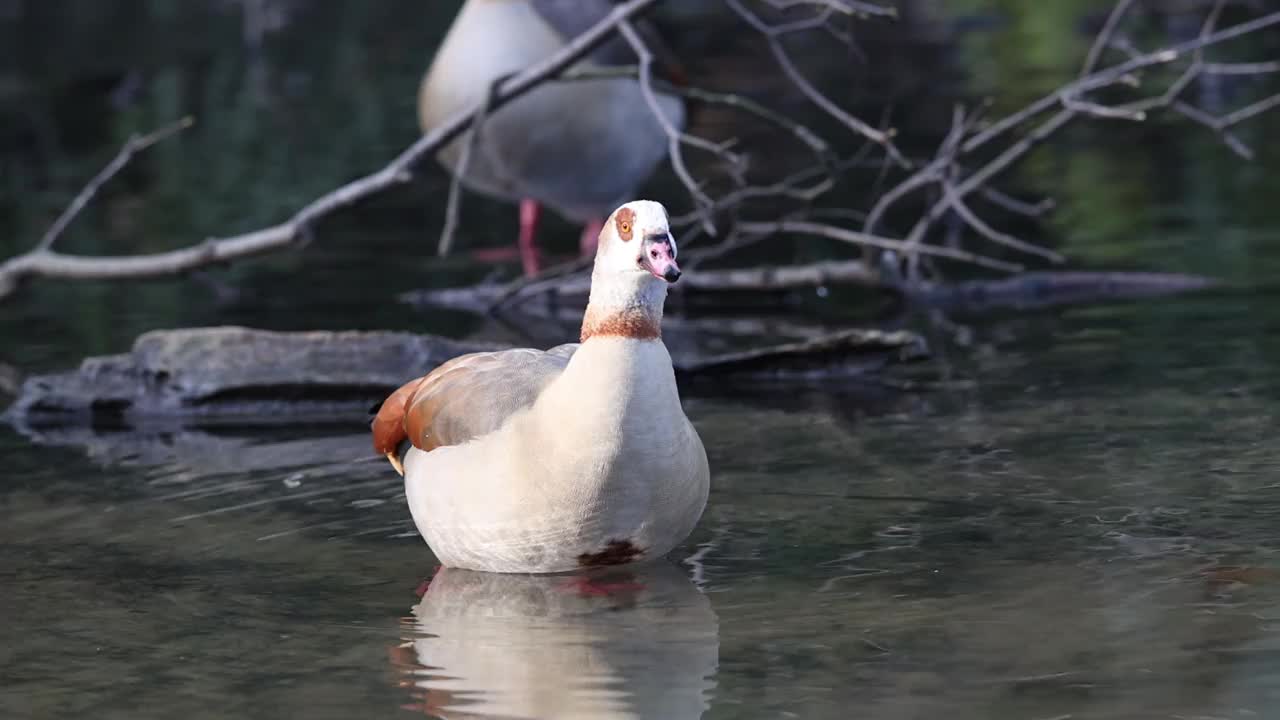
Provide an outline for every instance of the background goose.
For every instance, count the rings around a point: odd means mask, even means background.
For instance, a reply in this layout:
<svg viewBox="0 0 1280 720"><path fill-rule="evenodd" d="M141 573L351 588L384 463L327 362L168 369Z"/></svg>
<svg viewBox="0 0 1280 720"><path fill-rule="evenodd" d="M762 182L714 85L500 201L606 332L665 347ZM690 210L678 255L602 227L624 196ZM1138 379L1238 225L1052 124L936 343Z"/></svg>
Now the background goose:
<svg viewBox="0 0 1280 720"><path fill-rule="evenodd" d="M680 405L670 356L659 335L666 286L680 275L665 208L654 201L634 201L616 210L601 230L580 343L546 350L521 349L463 355L400 388L385 401L373 423L374 444L404 475L408 502L418 529L444 566L500 572L556 572L587 566L620 564L664 555L685 538L699 519L708 495L709 472L704 447Z"/></svg>
<svg viewBox="0 0 1280 720"><path fill-rule="evenodd" d="M547 206L571 222L584 224L580 245L584 256L591 252L606 214L633 195L667 155L668 138L649 107L637 79L619 78L549 82L492 113L482 126L480 140L469 157L462 183L473 191L520 203L519 253L525 274L535 274L541 265L534 239L541 205ZM453 115L482 101L495 79L522 70L563 48L565 43L603 18L613 8L609 0L466 0L421 82L418 104L420 125L425 133ZM636 58L624 39L615 35L574 69L637 63ZM675 128L685 127L685 108L679 96L659 94L659 107ZM454 173L470 134L465 134L441 150L437 158ZM656 50L662 47L651 31L645 31L647 43Z"/></svg>

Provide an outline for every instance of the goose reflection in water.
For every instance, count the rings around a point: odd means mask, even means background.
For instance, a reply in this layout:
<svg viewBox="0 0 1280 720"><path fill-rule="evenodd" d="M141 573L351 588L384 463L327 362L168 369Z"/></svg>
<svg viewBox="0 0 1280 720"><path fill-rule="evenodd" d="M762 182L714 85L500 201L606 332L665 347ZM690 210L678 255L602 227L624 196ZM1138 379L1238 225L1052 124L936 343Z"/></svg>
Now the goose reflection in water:
<svg viewBox="0 0 1280 720"><path fill-rule="evenodd" d="M405 624L410 634L391 652L402 684L410 690L412 708L440 718L659 718L670 720L701 717L709 705L718 665L718 621L707 597L675 566L663 563L561 575L502 575L443 568L436 574Z"/></svg>

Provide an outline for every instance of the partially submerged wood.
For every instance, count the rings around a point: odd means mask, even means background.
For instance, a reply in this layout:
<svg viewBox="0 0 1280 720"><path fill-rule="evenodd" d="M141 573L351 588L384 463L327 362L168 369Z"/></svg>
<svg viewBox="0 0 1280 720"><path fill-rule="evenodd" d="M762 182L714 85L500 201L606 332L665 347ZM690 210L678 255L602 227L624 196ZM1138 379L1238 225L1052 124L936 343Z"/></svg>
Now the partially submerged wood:
<svg viewBox="0 0 1280 720"><path fill-rule="evenodd" d="M1177 273L1141 272L1048 271L1026 272L1015 276L962 282L907 282L879 275L859 261L849 260L786 266L689 271L671 289L672 294L698 294L704 297L746 292L770 293L832 287L866 287L909 298L914 303L945 310L982 311L1026 309L1088 304L1165 296L1213 288L1219 282L1206 276ZM500 307L537 302L581 308L591 285L589 275L572 273L512 284L484 283L467 287L417 290L400 295L401 302L417 306L435 306L474 312L490 312Z"/></svg>
<svg viewBox="0 0 1280 720"><path fill-rule="evenodd" d="M707 270L689 270L669 290L670 294L696 293L784 291L833 285L850 285L876 287L884 285L876 273L857 260L836 260L808 264ZM590 290L590 277L587 272L552 276L532 281L519 280L514 284L488 282L469 287L426 289L408 292L400 296L401 301L413 305L431 305L469 311L487 311L499 306L529 299L542 299L557 302L584 302Z"/></svg>
<svg viewBox="0 0 1280 720"><path fill-rule="evenodd" d="M371 411L404 382L423 375L449 359L465 353L505 348L503 344L453 340L433 335L383 331L357 332L277 332L237 327L212 327L148 332L138 337L130 353L86 358L76 370L27 378L3 418L22 429L83 425L174 430L181 426L262 425L321 422L368 423ZM924 342L911 333L843 332L813 341L768 345L746 352L702 355L691 353L675 357L677 376L705 378L794 376L793 368L804 358L806 342L822 360L830 377L866 374L893 362L917 359L924 354Z"/></svg>
<svg viewBox="0 0 1280 720"><path fill-rule="evenodd" d="M1029 272L1017 276L993 280L952 283L926 283L911 287L909 295L915 303L954 313L979 313L1004 310L1025 310L1153 298L1210 289L1218 286L1219 282L1211 278L1191 274L1144 272L1066 272Z"/></svg>
<svg viewBox="0 0 1280 720"><path fill-rule="evenodd" d="M909 331L883 331L872 329L848 329L806 340L708 357L687 364L680 370L688 375L756 376L769 379L828 379L838 376L861 375L882 369L886 364L911 362L925 359L928 354L927 345L921 337Z"/></svg>

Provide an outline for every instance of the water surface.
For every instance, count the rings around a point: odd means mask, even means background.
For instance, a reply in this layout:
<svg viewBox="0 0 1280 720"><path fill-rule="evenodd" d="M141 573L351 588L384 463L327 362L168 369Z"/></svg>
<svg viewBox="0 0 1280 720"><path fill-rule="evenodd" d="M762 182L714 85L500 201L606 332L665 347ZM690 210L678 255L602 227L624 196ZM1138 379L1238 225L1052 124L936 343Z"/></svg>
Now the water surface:
<svg viewBox="0 0 1280 720"><path fill-rule="evenodd" d="M267 433L193 432L146 436L58 432L31 441L8 431L0 437L9 470L0 507L0 575L3 579L5 716L393 716L407 708L532 717L828 717L1087 718L1266 717L1280 705L1280 562L1276 561L1280 450L1273 440L1280 381L1271 358L1269 295L1221 293L1151 305L1115 305L1029 319L1042 330L971 363L973 382L911 395L866 414L856 394L689 398L687 407L706 443L715 474L709 508L697 532L660 567L620 569L602 578L509 579L448 570L418 598L436 565L410 524L397 475L369 456L359 430L317 427Z"/></svg>
<svg viewBox="0 0 1280 720"><path fill-rule="evenodd" d="M935 333L929 388L889 395L835 385L702 387L686 394L686 409L705 441L713 470L711 501L697 531L663 563L583 577L529 578L442 571L412 528L398 477L372 454L359 424L209 429L0 431L0 718L336 717L955 718L962 720L1265 718L1280 715L1280 335L1277 154L1275 114L1240 130L1260 151L1252 165L1231 158L1204 129L1169 122L1068 132L1035 154L1009 180L1011 190L1055 196L1061 208L1032 239L1058 246L1080 267L1192 270L1224 279L1224 289L1191 297L912 325ZM89 252L148 251L276 221L317 193L375 167L413 139L412 90L442 21L402 22L409 3L316 3L269 38L263 56L247 51L236 18L196 3L147 3L148 12L87 15L62 1L0 20L18 63L2 69L4 177L0 177L0 252L27 246L125 135L195 111L199 130L159 148L68 235L68 249ZM398 304L397 292L476 279L490 269L432 258L444 178L425 170L421 181L322 225L309 248L181 280L122 285L39 282L0 307L0 362L24 373L69 368L85 355L124 352L139 332L181 325L240 324L283 330L392 328L467 336L487 331L477 318ZM881 39L901 56L876 52L871 87L908 88L893 98L907 135L945 132L956 73L1003 109L1076 72L1101 1L981 10L997 19L973 40L948 34L973 18L940 11ZM462 246L507 243L515 227L512 208L469 198ZM1223 107L1241 104L1260 88L1237 78L1215 89ZM829 323L870 311L807 298ZM109 105L128 82L141 87L133 104ZM551 225L551 242L572 246L572 229Z"/></svg>

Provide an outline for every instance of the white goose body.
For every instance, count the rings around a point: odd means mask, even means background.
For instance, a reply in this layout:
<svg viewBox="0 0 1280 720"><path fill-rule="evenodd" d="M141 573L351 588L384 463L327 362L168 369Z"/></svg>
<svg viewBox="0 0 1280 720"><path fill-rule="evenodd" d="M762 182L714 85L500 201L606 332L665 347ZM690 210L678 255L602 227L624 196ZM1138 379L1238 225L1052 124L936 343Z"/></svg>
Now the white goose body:
<svg viewBox="0 0 1280 720"><path fill-rule="evenodd" d="M547 351L517 350L461 356L389 397L375 422L375 447L396 457L400 437L414 443L402 456L407 502L420 533L444 566L499 572L558 572L589 566L626 563L663 556L688 536L704 510L709 488L709 470L703 444L682 410L670 357L657 332L667 282L655 276L663 270L638 268L639 254L670 251L668 275L679 276L662 205L640 201L620 207L601 234L582 344ZM630 218L627 242L618 237L619 217Z"/></svg>
<svg viewBox="0 0 1280 720"><path fill-rule="evenodd" d="M691 532L705 505L708 488L706 459L699 438L681 410L668 353L659 340L592 338L580 347L562 373L532 407L512 417L499 431L464 444L426 452L411 448L405 459L406 494L415 522L440 562L446 566L503 572L555 572L596 564L663 556ZM640 384L642 392L626 392Z"/></svg>
<svg viewBox="0 0 1280 720"><path fill-rule="evenodd" d="M629 197L651 175L668 153L668 137L648 108L642 88L636 78L614 78L548 82L493 112L481 125L481 140L469 157L463 181L472 190L511 201L531 198L552 208L568 220L578 222L597 221ZM584 17L602 16L613 6L600 0L575 0L572 4L523 0L466 0L432 62L419 89L419 119L424 132L483 101L498 78L524 70L560 50L571 39L549 21L576 27ZM679 96L658 94L658 105L673 127L684 128L685 108ZM471 140L468 132L445 147L437 157L452 172L456 173L463 148ZM575 68L599 67L590 58Z"/></svg>

